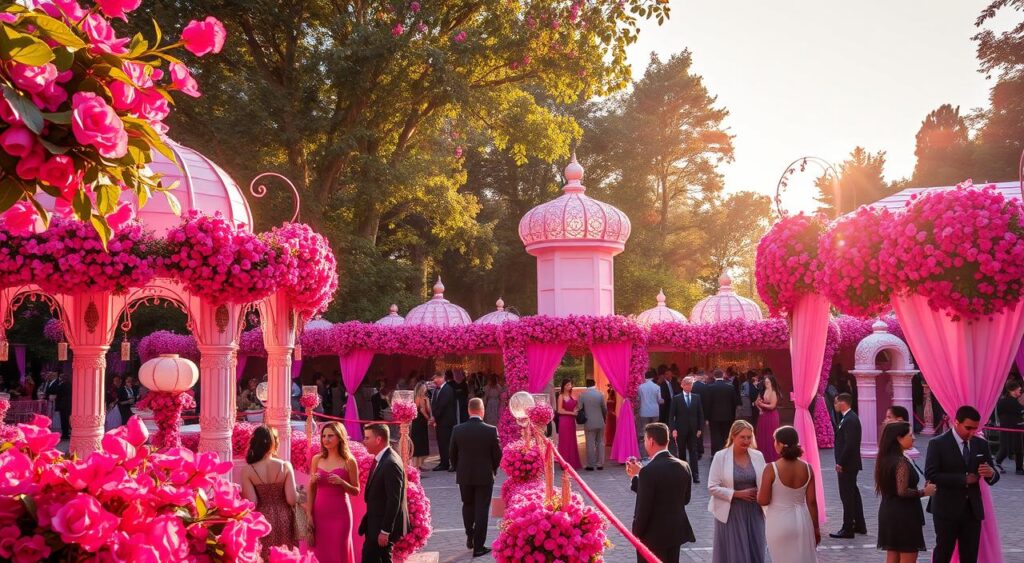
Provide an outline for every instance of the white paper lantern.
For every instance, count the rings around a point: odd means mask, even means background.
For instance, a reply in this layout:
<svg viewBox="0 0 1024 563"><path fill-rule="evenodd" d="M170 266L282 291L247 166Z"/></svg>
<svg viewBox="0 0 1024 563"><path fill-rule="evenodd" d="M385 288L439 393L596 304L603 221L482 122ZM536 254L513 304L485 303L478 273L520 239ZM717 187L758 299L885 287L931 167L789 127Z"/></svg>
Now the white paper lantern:
<svg viewBox="0 0 1024 563"><path fill-rule="evenodd" d="M156 391L172 393L181 393L191 388L198 380L199 374L197 366L191 361L181 357L177 354L163 354L146 362L140 367L138 376L141 383L152 391Z"/></svg>

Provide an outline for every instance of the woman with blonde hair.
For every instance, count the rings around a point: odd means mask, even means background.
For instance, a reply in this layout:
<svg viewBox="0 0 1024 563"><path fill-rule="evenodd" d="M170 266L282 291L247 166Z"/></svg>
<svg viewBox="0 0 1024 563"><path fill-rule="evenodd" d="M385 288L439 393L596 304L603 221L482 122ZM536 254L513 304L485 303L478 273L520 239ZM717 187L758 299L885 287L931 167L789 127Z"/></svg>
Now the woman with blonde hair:
<svg viewBox="0 0 1024 563"><path fill-rule="evenodd" d="M429 454L429 446L428 423L432 415L425 382L418 382L414 390L414 403L417 409L417 417L412 421L410 433L413 445L413 455L412 466L422 470L423 463Z"/></svg>
<svg viewBox="0 0 1024 563"><path fill-rule="evenodd" d="M256 510L263 514L271 526L270 534L261 539L262 555L265 560L269 557L270 548L276 546L293 546L297 544L294 531L294 507L297 498L297 494L293 467L289 462L275 457L279 443L276 431L264 424L255 429L251 437L246 459L248 465L242 471L242 493L245 498L256 503Z"/></svg>
<svg viewBox="0 0 1024 563"><path fill-rule="evenodd" d="M310 473L310 501L308 510L314 553L321 563L354 563L356 559L352 541L353 519L349 495L358 496L360 492L358 465L350 450L347 432L339 422L329 422L321 428L321 452L312 458Z"/></svg>
<svg viewBox="0 0 1024 563"><path fill-rule="evenodd" d="M725 447L714 455L709 473L708 488L710 495L709 510L716 517L712 558L713 563L763 563L766 558L766 543L764 514L758 502L758 491L765 466L764 456L756 449L753 426L745 420L736 420L731 426Z"/></svg>

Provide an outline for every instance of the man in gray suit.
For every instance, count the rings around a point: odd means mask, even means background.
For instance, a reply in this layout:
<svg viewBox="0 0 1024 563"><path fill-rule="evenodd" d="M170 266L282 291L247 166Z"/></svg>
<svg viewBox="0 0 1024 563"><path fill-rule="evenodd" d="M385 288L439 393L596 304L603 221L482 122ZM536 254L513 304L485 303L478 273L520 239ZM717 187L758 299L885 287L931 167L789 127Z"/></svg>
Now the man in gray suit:
<svg viewBox="0 0 1024 563"><path fill-rule="evenodd" d="M605 422L607 411L605 397L597 388L593 379L586 380L587 388L580 396L580 401L587 420L584 424L587 458L586 471L593 471L595 464L598 470L603 470L605 454L604 437Z"/></svg>

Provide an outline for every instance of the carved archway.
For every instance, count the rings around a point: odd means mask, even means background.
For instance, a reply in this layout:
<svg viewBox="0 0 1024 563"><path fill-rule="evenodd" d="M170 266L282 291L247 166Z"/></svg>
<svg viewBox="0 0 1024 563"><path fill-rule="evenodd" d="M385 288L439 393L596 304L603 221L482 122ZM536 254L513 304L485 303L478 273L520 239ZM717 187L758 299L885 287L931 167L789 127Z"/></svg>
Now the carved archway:
<svg viewBox="0 0 1024 563"><path fill-rule="evenodd" d="M873 332L862 340L857 346L855 353L855 369L850 372L856 377L858 400L858 414L862 423L862 451L864 455L875 455L878 450L879 426L879 398L884 399L883 406L892 405L900 405L906 407L912 418L914 411L912 397L912 377L919 372L912 362L909 347L901 338L888 332L887 324L879 320L872 325ZM878 385L879 379L891 381L891 393L884 393L889 397L880 397ZM888 365L883 369L879 369L878 362L879 355L884 355L888 360ZM915 448L907 452L912 458L919 454Z"/></svg>

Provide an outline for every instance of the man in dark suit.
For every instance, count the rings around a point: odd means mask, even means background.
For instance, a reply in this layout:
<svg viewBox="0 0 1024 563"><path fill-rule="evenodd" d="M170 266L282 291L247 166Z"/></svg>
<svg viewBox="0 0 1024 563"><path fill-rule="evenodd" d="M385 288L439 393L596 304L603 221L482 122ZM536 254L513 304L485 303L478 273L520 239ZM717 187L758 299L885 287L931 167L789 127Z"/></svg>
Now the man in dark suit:
<svg viewBox="0 0 1024 563"><path fill-rule="evenodd" d="M1021 430L1024 430L1024 409L1018 400L1021 394L1021 384L1014 380L1006 382L1004 396L996 403L996 410L999 426L1003 428L1015 429L1018 431L1001 431L999 450L995 460L997 468L1003 473L1002 462L1012 454L1015 460L1016 474L1024 476L1024 460Z"/></svg>
<svg viewBox="0 0 1024 563"><path fill-rule="evenodd" d="M679 459L688 460L694 483L699 483L698 454L698 443L701 439L704 420L702 405L699 396L692 392L693 384L693 378L688 376L682 381L682 391L672 399L670 407L669 424L677 450Z"/></svg>
<svg viewBox="0 0 1024 563"><path fill-rule="evenodd" d="M843 509L843 524L838 532L828 534L834 538L853 539L857 533L862 534L867 533L861 496L857 484L857 474L862 469L861 450L861 438L862 430L860 420L851 407L853 397L846 393L840 393L835 400L835 410L841 417L836 433L834 450L839 491Z"/></svg>
<svg viewBox="0 0 1024 563"><path fill-rule="evenodd" d="M487 531L489 507L493 492L494 479L501 460L501 451L496 427L483 422L484 404L482 399L475 397L468 401L468 420L454 428L450 447L451 461L456 471L456 482L459 486L462 502L462 515L467 538L467 548L472 549L474 558L485 555L492 550L484 546Z"/></svg>
<svg viewBox="0 0 1024 563"><path fill-rule="evenodd" d="M389 446L390 433L386 424L370 424L365 427L363 442L369 454L375 457L369 469L364 495L366 511L358 527L358 533L364 537L361 560L365 563L390 563L393 545L408 531L409 522L405 471L400 458Z"/></svg>
<svg viewBox="0 0 1024 563"><path fill-rule="evenodd" d="M668 427L661 423L651 423L645 427L644 446L650 460L643 468L634 458L627 462L626 470L631 479L631 490L637 493L632 531L652 553L665 563L678 563L681 544L696 541L685 508L691 498L691 482L690 469L687 463L676 458L668 452ZM647 560L638 552L638 562L643 563Z"/></svg>
<svg viewBox="0 0 1024 563"><path fill-rule="evenodd" d="M710 396L707 392L708 387L707 376L702 370L697 372L693 375L694 381L692 392L696 394L700 399L702 406L702 411L705 416L705 424L707 421L707 414L709 411L709 400ZM703 438L698 441L698 460L703 457L705 447Z"/></svg>
<svg viewBox="0 0 1024 563"><path fill-rule="evenodd" d="M658 383L662 398L662 402L659 406L659 421L667 425L670 406L674 393L672 392L671 377L668 367L663 364L658 367L658 377L656 381Z"/></svg>
<svg viewBox="0 0 1024 563"><path fill-rule="evenodd" d="M431 404L432 417L431 422L436 428L437 440L440 460L438 466L432 470L436 471L447 471L452 470L449 452L452 432L456 421L456 399L453 387L440 372L434 374L433 379L435 386Z"/></svg>
<svg viewBox="0 0 1024 563"><path fill-rule="evenodd" d="M959 548L959 560L964 563L976 563L978 559L981 525L981 521L985 518L979 481L984 478L989 485L995 484L1000 476L993 468L994 463L986 440L975 435L979 428L981 416L975 408L965 405L957 410L953 428L929 442L926 455L925 474L927 481L935 484L938 488L928 503L928 510L932 513L937 542L931 559L935 563L945 563L950 561L955 547Z"/></svg>
<svg viewBox="0 0 1024 563"><path fill-rule="evenodd" d="M724 447L730 428L735 419L736 409L739 405L739 398L733 385L724 380L723 370L717 369L713 371L714 382L705 388L701 395L702 399L706 396L705 415L709 422L709 428L711 436L711 455Z"/></svg>

